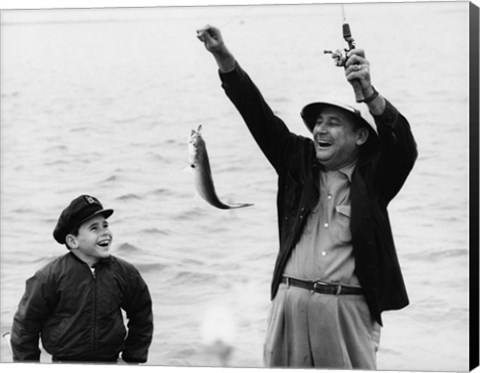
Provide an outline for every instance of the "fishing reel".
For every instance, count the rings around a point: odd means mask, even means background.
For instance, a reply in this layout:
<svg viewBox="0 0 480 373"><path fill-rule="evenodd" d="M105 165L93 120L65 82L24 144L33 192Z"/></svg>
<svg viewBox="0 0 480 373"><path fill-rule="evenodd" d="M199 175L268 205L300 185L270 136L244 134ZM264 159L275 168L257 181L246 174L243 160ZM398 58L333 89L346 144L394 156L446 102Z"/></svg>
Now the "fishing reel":
<svg viewBox="0 0 480 373"><path fill-rule="evenodd" d="M344 50L338 49L334 51L330 50L324 50L324 54L331 54L335 64L338 67L344 67L348 58L347 53L351 50L355 48L355 41L351 34L350 28L348 23L344 22L342 26L343 37L345 41L346 41L348 45L348 49L344 47Z"/></svg>
<svg viewBox="0 0 480 373"><path fill-rule="evenodd" d="M324 54L331 54L336 66L341 67L345 67L346 63L348 59L348 52L355 48L355 41L352 36L348 22L344 22L342 26L343 37L348 45L348 49L344 47L344 50L338 49L334 51L328 50L324 50ZM363 92L362 87L359 81L356 79L351 82L354 90L356 102L363 102L365 98Z"/></svg>
<svg viewBox="0 0 480 373"><path fill-rule="evenodd" d="M324 54L331 54L335 64L335 66L340 67L344 67L348 58L346 55L347 49L344 49L344 51L338 49L334 51L330 50L324 50Z"/></svg>

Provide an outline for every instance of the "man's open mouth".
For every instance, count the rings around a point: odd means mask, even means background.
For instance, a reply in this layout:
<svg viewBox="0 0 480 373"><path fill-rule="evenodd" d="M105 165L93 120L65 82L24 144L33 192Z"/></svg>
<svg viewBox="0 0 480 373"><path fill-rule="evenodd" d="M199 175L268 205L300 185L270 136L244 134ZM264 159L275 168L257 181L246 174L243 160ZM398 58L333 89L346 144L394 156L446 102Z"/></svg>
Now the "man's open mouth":
<svg viewBox="0 0 480 373"><path fill-rule="evenodd" d="M317 141L317 143L319 146L320 147L330 147L332 144L330 142L324 141Z"/></svg>

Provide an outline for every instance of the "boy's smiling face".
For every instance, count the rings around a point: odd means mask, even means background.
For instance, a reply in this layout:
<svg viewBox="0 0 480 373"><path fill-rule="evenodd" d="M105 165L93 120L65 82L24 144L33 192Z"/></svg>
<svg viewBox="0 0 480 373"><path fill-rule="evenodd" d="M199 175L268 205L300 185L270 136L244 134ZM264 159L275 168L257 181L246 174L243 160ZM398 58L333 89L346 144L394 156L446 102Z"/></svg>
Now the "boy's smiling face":
<svg viewBox="0 0 480 373"><path fill-rule="evenodd" d="M113 236L110 230L108 222L103 215L99 214L81 224L78 230L78 234L76 236L72 234L67 235L66 239L69 247L79 258L91 266L92 266L99 260L110 256L109 250L111 246Z"/></svg>

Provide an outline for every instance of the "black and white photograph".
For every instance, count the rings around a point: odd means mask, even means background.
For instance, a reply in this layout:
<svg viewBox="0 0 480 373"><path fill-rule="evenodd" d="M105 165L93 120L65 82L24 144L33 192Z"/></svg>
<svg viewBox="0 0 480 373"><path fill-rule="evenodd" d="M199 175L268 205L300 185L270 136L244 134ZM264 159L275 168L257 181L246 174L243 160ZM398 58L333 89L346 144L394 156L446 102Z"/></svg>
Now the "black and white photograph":
<svg viewBox="0 0 480 373"><path fill-rule="evenodd" d="M3 368L35 363L28 368L62 364L120 366L196 367L469 372L478 350L478 294L472 296L478 274L478 212L472 215L471 206L478 198L478 146L470 136L478 134L478 81L471 83L472 57L478 69L478 34L472 44L472 26L478 31L478 5L469 1L257 3L209 4L173 1L156 4L40 6L0 7L0 157L1 165L0 234L0 362Z"/></svg>

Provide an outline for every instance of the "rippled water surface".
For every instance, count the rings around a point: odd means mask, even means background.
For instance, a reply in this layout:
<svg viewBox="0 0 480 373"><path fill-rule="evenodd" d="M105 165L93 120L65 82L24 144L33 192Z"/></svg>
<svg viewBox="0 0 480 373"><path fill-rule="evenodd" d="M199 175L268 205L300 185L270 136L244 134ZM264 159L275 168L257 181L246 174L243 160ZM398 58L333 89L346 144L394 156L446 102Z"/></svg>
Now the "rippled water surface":
<svg viewBox="0 0 480 373"><path fill-rule="evenodd" d="M231 366L262 367L262 347L269 304L269 286L278 244L275 205L277 178L220 88L215 62L196 39L195 30L208 22L221 27L230 49L258 85L269 103L294 132L308 135L298 114L303 106L342 86L351 97L342 73L322 51L342 47L340 5L299 5L295 6L267 6L24 11L1 14L1 332L8 331L27 278L53 258L66 252L53 240L52 231L60 211L77 195L91 193L116 211L110 220L114 236L113 253L135 264L148 282L154 302L155 332L148 365L215 365L219 360L207 345L218 336L234 347L228 362ZM373 84L408 117L419 146L419 160L403 189L390 206L391 221L412 305L401 311L385 313L378 361L380 370L467 370L468 354L468 2L443 3L351 4L344 7L355 38L370 58ZM252 202L255 206L233 211L215 210L195 195L192 178L185 170L187 163L187 135L202 123L218 193L225 202ZM1 362L11 359L6 347L1 345Z"/></svg>

